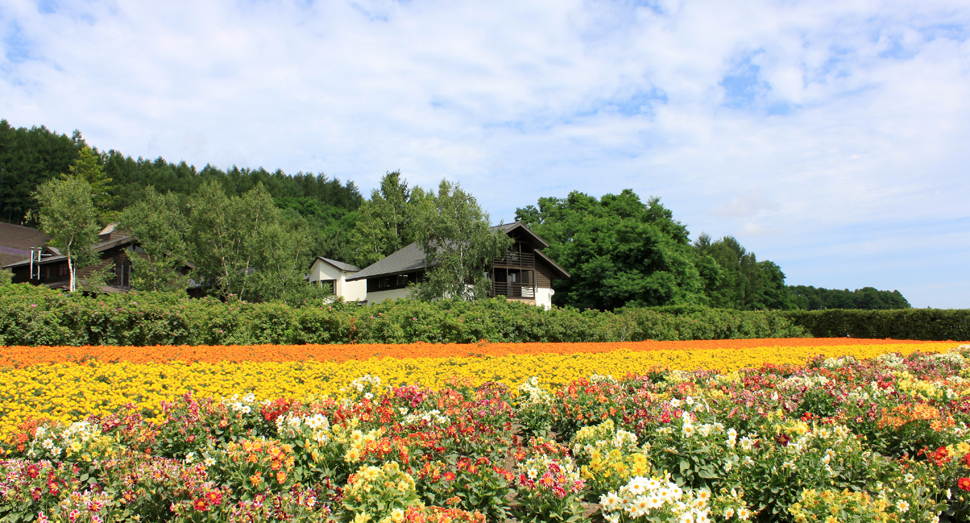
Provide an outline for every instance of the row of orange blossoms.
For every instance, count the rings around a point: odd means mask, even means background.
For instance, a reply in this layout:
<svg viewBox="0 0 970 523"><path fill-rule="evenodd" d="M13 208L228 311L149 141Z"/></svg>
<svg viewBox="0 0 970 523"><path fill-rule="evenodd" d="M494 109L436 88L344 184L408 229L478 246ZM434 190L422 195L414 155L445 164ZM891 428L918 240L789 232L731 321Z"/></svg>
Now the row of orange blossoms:
<svg viewBox="0 0 970 523"><path fill-rule="evenodd" d="M764 339L555 343L490 343L486 339L476 344L431 344L427 343L399 344L299 345L177 346L126 347L116 346L82 346L0 347L0 367L22 368L37 365L59 363L83 363L92 360L103 362L162 363L177 361L189 363L322 361L338 363L376 358L399 358L499 357L517 355L605 353L620 349L633 352L678 350L745 349L777 347L792 348L829 348L837 346L900 346L895 349L905 353L914 350L933 351L934 342L909 340L829 338ZM960 342L936 342L948 348Z"/></svg>

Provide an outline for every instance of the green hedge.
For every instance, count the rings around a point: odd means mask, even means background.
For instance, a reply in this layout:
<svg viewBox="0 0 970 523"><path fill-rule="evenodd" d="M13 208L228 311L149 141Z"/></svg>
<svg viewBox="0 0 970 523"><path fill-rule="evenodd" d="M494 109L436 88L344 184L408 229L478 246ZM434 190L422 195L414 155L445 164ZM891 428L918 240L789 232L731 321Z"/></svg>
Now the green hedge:
<svg viewBox="0 0 970 523"><path fill-rule="evenodd" d="M316 302L292 306L280 303L249 304L237 301L225 303L212 298L192 299L181 293L132 293L96 296L72 295L18 283L0 287L0 345L122 345L126 346L173 345L349 343L410 343L418 341L433 343L471 343L484 339L496 342L565 342L718 339L790 337L840 337L970 341L970 311L923 309L884 311L835 310L749 312L698 307L622 309L612 312L558 308L547 311L528 305L496 299L473 302L429 303L405 300L364 307L353 304Z"/></svg>
<svg viewBox="0 0 970 523"><path fill-rule="evenodd" d="M803 328L815 337L891 338L896 339L931 340L949 340L966 341L970 340L970 310L922 309L901 309L899 310L839 310L787 311L783 313L791 322Z"/></svg>
<svg viewBox="0 0 970 523"><path fill-rule="evenodd" d="M676 314L663 310L636 309L607 312L558 308L549 311L501 299L467 302L429 303L407 300L364 307L352 304L316 302L292 306L279 303L250 304L236 301L225 303L211 298L191 299L182 294L156 293L135 293L95 296L71 294L20 284L0 287L0 345L121 345L125 346L231 344L378 343L447 342L470 343L485 339L495 342L569 342L791 337L806 336L806 331L781 315L727 310L694 309Z"/></svg>

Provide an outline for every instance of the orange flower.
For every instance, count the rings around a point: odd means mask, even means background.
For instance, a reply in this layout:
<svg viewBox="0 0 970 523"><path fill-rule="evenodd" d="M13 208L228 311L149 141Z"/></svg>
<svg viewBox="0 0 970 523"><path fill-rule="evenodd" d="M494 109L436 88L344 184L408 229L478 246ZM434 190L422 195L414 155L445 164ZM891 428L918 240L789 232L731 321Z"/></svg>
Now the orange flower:
<svg viewBox="0 0 970 523"><path fill-rule="evenodd" d="M790 338L786 339L751 339L717 340L613 342L543 343L433 344L424 343L404 344L306 345L172 346L134 347L104 346L51 346L29 347L22 346L4 347L0 354L0 367L22 368L35 365L68 362L83 363L93 359L105 362L164 363L179 361L189 363L254 362L287 362L313 360L340 363L352 360L365 360L373 358L391 358L395 359L465 357L470 358L497 357L520 354L568 354L601 353L622 349L633 352L672 350L745 349L771 347L818 347L862 345L917 345L927 343L914 340L823 338Z"/></svg>

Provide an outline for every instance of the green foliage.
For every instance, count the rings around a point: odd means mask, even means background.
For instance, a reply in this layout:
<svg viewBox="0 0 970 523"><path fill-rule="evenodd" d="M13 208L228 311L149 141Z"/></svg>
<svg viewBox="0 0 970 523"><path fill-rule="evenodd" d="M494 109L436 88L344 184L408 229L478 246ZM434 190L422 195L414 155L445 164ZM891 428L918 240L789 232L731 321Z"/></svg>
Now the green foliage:
<svg viewBox="0 0 970 523"><path fill-rule="evenodd" d="M402 180L399 171L387 173L381 180L380 188L372 191L371 198L360 206L356 223L349 236L352 252L346 259L361 267L365 267L393 253L414 241L416 237L416 208L424 196L424 192L419 188L410 189L406 180Z"/></svg>
<svg viewBox="0 0 970 523"><path fill-rule="evenodd" d="M303 278L303 268L308 265L309 253L305 252L306 221L299 218L288 220L275 205L267 190L260 184L241 196L228 196L217 183L211 182L202 186L189 200L188 235L198 279L217 296L235 296L241 300L265 301L291 298L295 293L301 300L310 290Z"/></svg>
<svg viewBox="0 0 970 523"><path fill-rule="evenodd" d="M138 249L129 255L133 270L132 275L132 287L148 291L174 291L188 287L188 275L183 272L187 262L188 247L186 239L188 232L188 220L179 209L177 196L172 193L162 195L155 191L153 187L148 187L145 198L126 208L122 214L119 225L125 232L132 235L138 241Z"/></svg>
<svg viewBox="0 0 970 523"><path fill-rule="evenodd" d="M5 120L0 120L0 219L13 223L21 223L29 211L37 207L34 193L37 187L67 171L78 157L80 147L85 145L78 132L73 139L63 134L59 135L43 127L21 128L14 128Z"/></svg>
<svg viewBox="0 0 970 523"><path fill-rule="evenodd" d="M48 245L58 249L67 257L70 273L69 290L74 291L77 287L77 273L79 269L97 263L100 257L90 249L97 243L99 230L98 215L93 202L91 186L84 180L72 176L65 179L52 179L40 186L35 195L41 207L37 214L41 230L49 236Z"/></svg>
<svg viewBox="0 0 970 523"><path fill-rule="evenodd" d="M890 310L835 310L829 309L818 311L787 311L783 316L815 337L883 338L927 340L959 340L964 341L970 339L970 310L920 309Z"/></svg>
<svg viewBox="0 0 970 523"><path fill-rule="evenodd" d="M107 176L101 164L101 156L86 145L81 148L77 160L69 167L70 175L61 175L65 178L72 177L86 181L91 188L93 202L100 215L102 226L110 223L117 213L108 211L116 198L113 194L114 189L111 178Z"/></svg>
<svg viewBox="0 0 970 523"><path fill-rule="evenodd" d="M871 287L867 287L853 291L834 289L816 288L812 286L788 286L793 302L798 308L811 310L832 309L850 309L873 310L900 309L908 309L912 307L898 290L890 291L881 291Z"/></svg>
<svg viewBox="0 0 970 523"><path fill-rule="evenodd" d="M714 242L706 235L702 234L694 244L701 258L708 257L717 264L716 278L712 281L709 270L705 274L708 280L707 290L711 306L744 310L785 310L792 309L789 292L784 283L785 276L777 265L769 261L757 261L755 254L747 251L735 238L728 236Z"/></svg>
<svg viewBox="0 0 970 523"><path fill-rule="evenodd" d="M287 303L248 303L233 297L225 302L212 298L191 299L183 292L134 292L122 294L84 296L79 293L68 294L26 284L0 286L0 345L114 345L135 346L168 345L350 343L410 343L420 341L432 343L474 343L484 339L494 342L559 342L661 340L798 336L805 332L777 313L726 311L700 308L684 316L644 309L606 312L560 308L549 310L498 298L473 302L456 301L430 302L403 300L368 307L329 301L316 297Z"/></svg>
<svg viewBox="0 0 970 523"><path fill-rule="evenodd" d="M486 273L493 260L500 257L514 241L501 231L490 229L488 214L484 212L473 197L458 186L442 179L437 195L430 194L418 205L415 235L419 246L426 255L426 266L430 268L424 281L416 285L416 294L420 299L429 300L452 298L464 300L481 299L488 295L491 286Z"/></svg>
<svg viewBox="0 0 970 523"><path fill-rule="evenodd" d="M8 270L0 270L0 286L7 285L11 283L13 276L12 272Z"/></svg>
<svg viewBox="0 0 970 523"><path fill-rule="evenodd" d="M554 281L554 303L584 308L613 309L625 306L656 306L672 304L705 304L704 281L696 262L696 255L689 245L686 227L672 219L672 213L661 205L658 198L652 198L645 204L629 189L618 195L608 194L599 199L574 191L565 199L540 197L538 209L532 206L517 210L517 218L551 244L546 253L572 274L571 278Z"/></svg>
<svg viewBox="0 0 970 523"><path fill-rule="evenodd" d="M313 297L284 303L250 303L235 299L224 302L211 298L189 299L185 293L143 292L95 296L63 293L25 284L0 286L0 345L158 345L352 343L474 343L484 339L494 342L563 342L766 338L807 336L844 337L847 332L853 337L940 340L970 340L970 311L919 309L900 311L743 311L689 307L646 309L627 308L611 312L557 308L547 311L529 305L496 299L468 302L458 301L428 302L404 300L365 307Z"/></svg>

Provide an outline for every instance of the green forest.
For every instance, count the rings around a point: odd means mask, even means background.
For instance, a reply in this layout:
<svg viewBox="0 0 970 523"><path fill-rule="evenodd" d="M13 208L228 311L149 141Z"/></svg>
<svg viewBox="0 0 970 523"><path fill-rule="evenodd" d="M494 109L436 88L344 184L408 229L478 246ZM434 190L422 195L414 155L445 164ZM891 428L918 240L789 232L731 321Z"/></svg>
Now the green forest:
<svg viewBox="0 0 970 523"><path fill-rule="evenodd" d="M477 249L477 259L455 261L441 253L436 263L454 270L435 272L418 295L429 300L460 288L453 283L474 279L474 265L505 249L503 239L488 234L489 217L470 194L444 180L436 192L409 185L400 172L388 172L367 198L354 183L319 174L235 167L225 170L208 165L200 169L185 163L131 158L116 150L101 151L88 145L78 130L67 136L42 127L16 128L0 119L0 220L43 229L56 241L55 234L71 224L90 245L102 226L115 221L137 238L146 255L133 262L137 289L178 290L188 286L188 277L176 269L191 264L195 281L207 281L210 295L237 295L253 301L304 300L319 291L305 284L302 277L316 257L322 256L364 267L415 241L428 252L438 252L458 238ZM783 270L770 260L760 260L730 235L716 240L702 234L691 242L688 230L656 196L645 198L629 190L599 198L574 191L564 198L540 197L536 204L518 209L515 217L551 244L545 252L573 276L554 282L556 305L603 310L684 305L740 310L905 309L911 306L898 291L883 291L868 287L852 291L786 285ZM59 206L71 214L53 212Z"/></svg>

